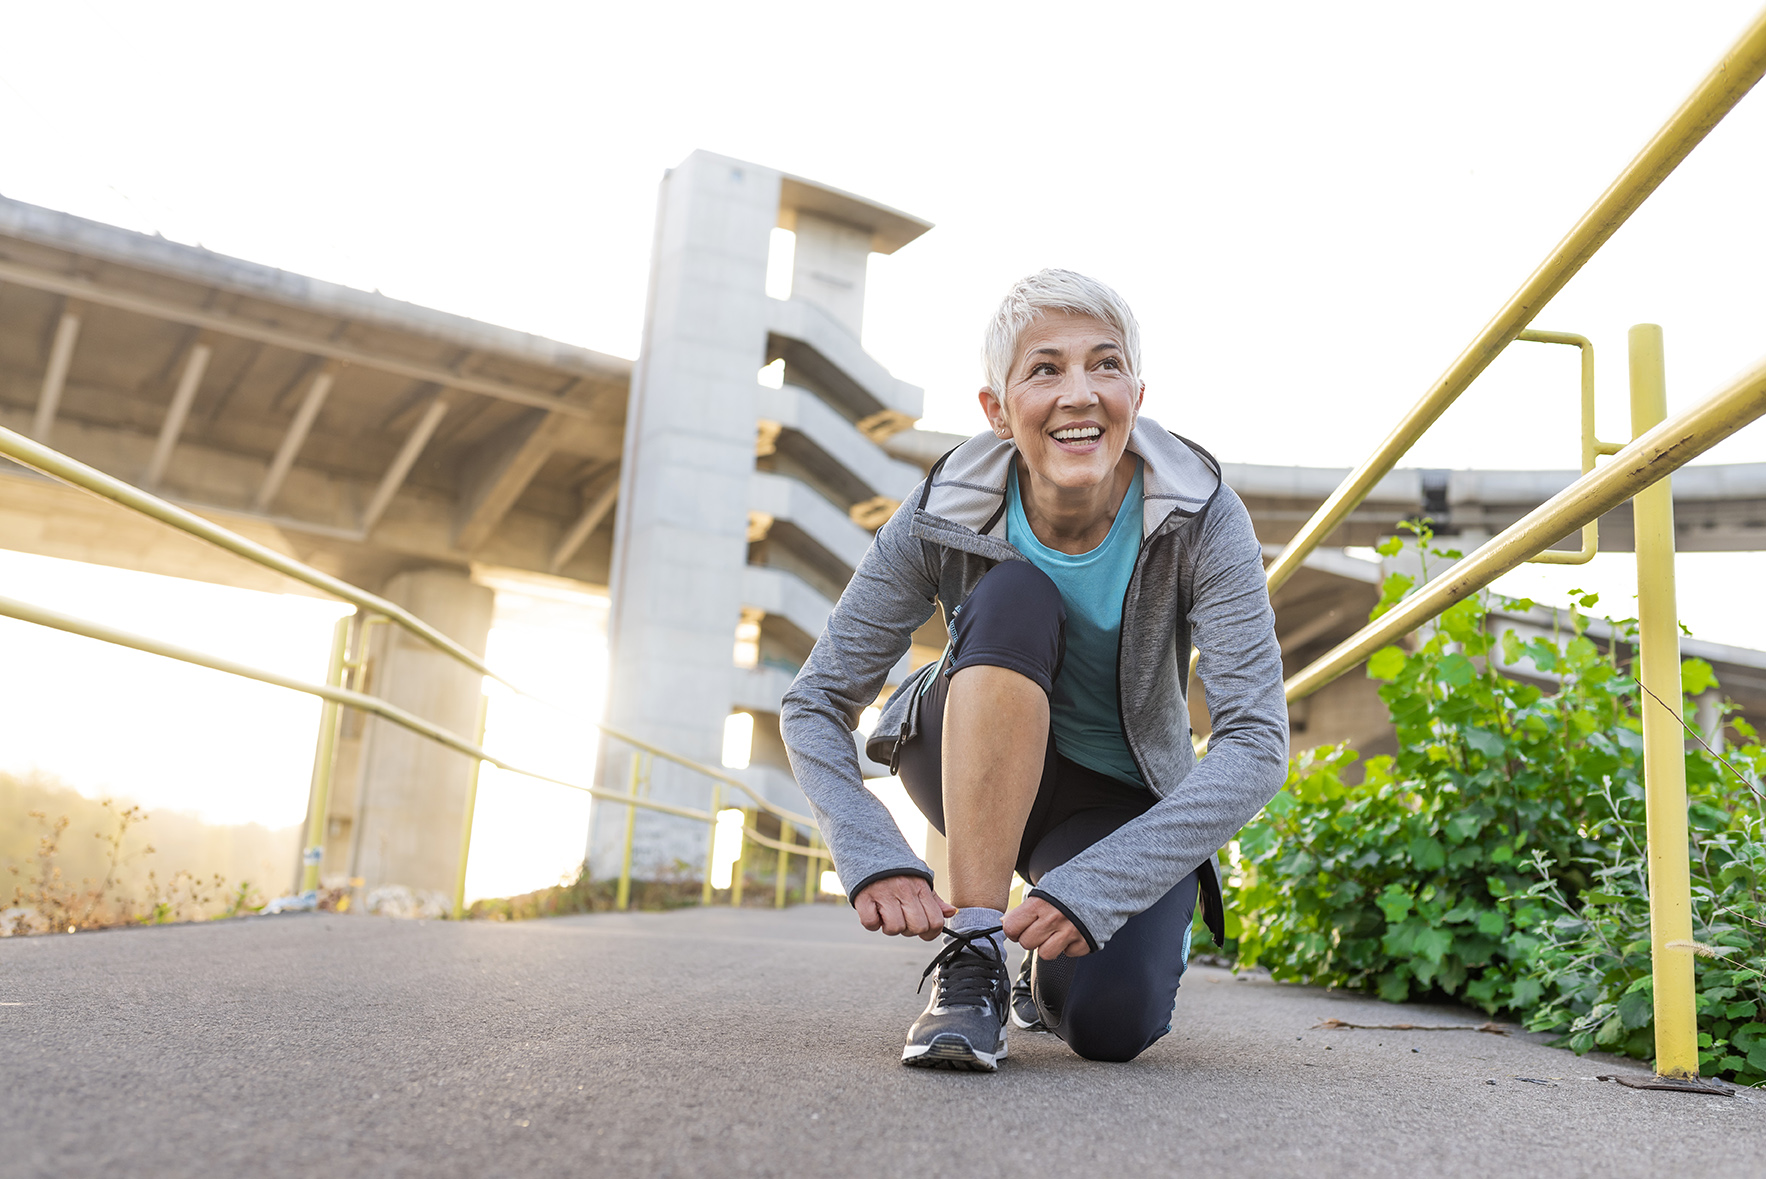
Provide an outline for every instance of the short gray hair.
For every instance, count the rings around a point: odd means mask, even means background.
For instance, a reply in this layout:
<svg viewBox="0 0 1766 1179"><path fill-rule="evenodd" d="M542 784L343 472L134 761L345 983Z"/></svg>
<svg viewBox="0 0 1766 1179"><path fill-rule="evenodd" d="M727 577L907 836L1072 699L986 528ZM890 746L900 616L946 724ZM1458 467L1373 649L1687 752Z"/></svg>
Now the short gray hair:
<svg viewBox="0 0 1766 1179"><path fill-rule="evenodd" d="M1015 357L1018 340L1023 331L1041 315L1052 310L1089 316L1104 323L1119 333L1129 374L1140 375L1140 331L1135 317L1122 297L1104 283L1068 270L1047 268L1015 283L995 313L985 332L982 356L986 383L998 395L1003 395Z"/></svg>

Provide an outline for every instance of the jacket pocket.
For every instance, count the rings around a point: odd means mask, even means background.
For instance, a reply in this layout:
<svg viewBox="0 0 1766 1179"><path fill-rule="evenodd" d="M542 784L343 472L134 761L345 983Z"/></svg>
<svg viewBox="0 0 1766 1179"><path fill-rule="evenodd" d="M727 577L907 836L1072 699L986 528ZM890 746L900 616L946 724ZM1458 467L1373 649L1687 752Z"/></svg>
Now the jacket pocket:
<svg viewBox="0 0 1766 1179"><path fill-rule="evenodd" d="M929 676L935 674L944 661L939 659L929 662L911 675L898 687L884 707L877 727L866 741L865 754L873 761L887 765L893 774L898 768L901 748L919 733L920 705L924 686Z"/></svg>

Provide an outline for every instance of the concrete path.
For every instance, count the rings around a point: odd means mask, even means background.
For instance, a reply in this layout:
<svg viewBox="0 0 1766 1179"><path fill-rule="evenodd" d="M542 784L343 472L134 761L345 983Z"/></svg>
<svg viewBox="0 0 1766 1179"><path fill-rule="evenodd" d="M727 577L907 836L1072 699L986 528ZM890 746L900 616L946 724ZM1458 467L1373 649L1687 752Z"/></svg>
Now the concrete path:
<svg viewBox="0 0 1766 1179"><path fill-rule="evenodd" d="M710 910L464 925L311 915L0 942L0 1176L725 1176L1123 1176L1215 1173L1236 1176L1766 1176L1766 1093L1724 1098L1629 1090L1592 1077L1637 1065L1577 1057L1524 1038L1473 1033L1314 1030L1321 1021L1479 1023L1459 1010L1405 1008L1193 968L1179 996L1174 1032L1131 1065L1088 1064L1048 1035L1014 1034L1009 1062L994 1076L909 1070L896 1064L928 946L865 934L842 906L781 912Z"/></svg>

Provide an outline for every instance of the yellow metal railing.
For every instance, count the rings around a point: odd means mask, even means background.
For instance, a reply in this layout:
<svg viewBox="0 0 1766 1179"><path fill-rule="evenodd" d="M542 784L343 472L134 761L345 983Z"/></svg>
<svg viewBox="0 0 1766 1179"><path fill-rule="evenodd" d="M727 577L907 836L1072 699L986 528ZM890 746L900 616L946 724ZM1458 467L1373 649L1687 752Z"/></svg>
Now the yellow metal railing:
<svg viewBox="0 0 1766 1179"><path fill-rule="evenodd" d="M0 455L58 480L93 493L353 605L370 615L379 615L473 669L520 692L465 647L396 604L234 532L16 432L0 427Z"/></svg>
<svg viewBox="0 0 1766 1179"><path fill-rule="evenodd" d="M0 596L0 615L127 647L320 697L323 701L302 865L301 890L312 891L318 883L341 709L346 706L370 713L475 759L463 822L453 911L461 913L479 764L487 762L502 769L589 794L602 801L627 806L626 833L616 903L622 909L629 905L633 833L637 808L706 823L715 831L724 786L746 793L754 805L745 815L737 855L736 881L741 879L749 841L778 851L781 868L787 868L791 854L806 857L805 901L814 900L819 886L815 865L832 858L813 836L808 846L770 839L755 829L753 815L762 809L778 818L785 833L795 825L815 831L814 819L768 801L745 781L592 720L603 736L633 748L633 788L624 794L553 777L508 762L482 749L482 731L471 741L373 696L345 686L365 668L368 628L379 622L392 623L486 676L531 699L541 699L491 671L481 659L404 608L260 544L9 429L0 426L0 455L354 604L361 613L341 618L335 628L326 684L315 684ZM714 803L708 812L657 802L637 795L640 771L645 784L656 757L711 779ZM732 888L732 903L740 904L740 886ZM784 888L776 887L777 904L784 905ZM705 901L710 901L709 851ZM350 655L352 631L357 652Z"/></svg>
<svg viewBox="0 0 1766 1179"><path fill-rule="evenodd" d="M517 774L586 793L599 800L715 825L718 811L683 807L573 782L521 766L488 752L479 745L379 698L347 688L314 683L62 613L35 604L0 596L0 615L316 696L331 705L355 708L377 716L474 759ZM782 822L813 826L813 820L760 798L748 783L600 724L603 735L635 748L634 764L660 757L712 778L715 790L726 784L750 794L757 808L777 815ZM813 838L809 846L787 844L759 833L748 816L743 826L743 841L778 850L782 858L798 854L807 858L812 878L815 863L830 858ZM630 820L618 896L621 909L629 899L630 855ZM465 830L462 835L461 880L464 874L473 792L469 796ZM805 899L814 899L815 889L806 885ZM456 905L463 885L456 883Z"/></svg>
<svg viewBox="0 0 1766 1179"><path fill-rule="evenodd" d="M1766 71L1766 13L1760 13L1690 95L1495 316L1362 464L1330 495L1265 572L1272 594L1300 568L1304 561L1366 497L1420 437L1506 347L1750 89Z"/></svg>
<svg viewBox="0 0 1766 1179"><path fill-rule="evenodd" d="M1580 335L1529 329L1518 334L1518 341L1576 346L1580 353L1580 472L1585 476L1594 469L1597 456L1617 454L1622 445L1601 442L1596 435L1594 352L1592 342ZM1573 552L1546 550L1529 558L1533 563L1579 565L1591 562L1598 551L1598 519L1593 519L1583 526L1581 548Z"/></svg>
<svg viewBox="0 0 1766 1179"><path fill-rule="evenodd" d="M1766 12L1761 12L1690 96L1484 329L1359 467L1338 486L1265 571L1269 591L1278 590L1504 348L1516 339L1577 345L1583 353L1582 475L1564 490L1462 559L1419 591L1289 678L1284 688L1289 702L1304 698L1526 560L1581 563L1595 555L1598 517L1628 499L1633 499L1639 594L1638 680L1660 707L1642 706L1657 1073L1669 1078L1697 1078L1698 1056L1683 739L1680 684L1670 473L1766 413L1766 362L1758 364L1695 407L1667 417L1661 329L1647 324L1632 328L1629 341L1633 441L1622 447L1598 442L1593 431L1592 347L1581 336L1525 330L1534 317L1766 72ZM1585 530L1579 553L1545 553L1549 545L1578 528ZM1596 471L1595 455L1613 454L1613 462Z"/></svg>
<svg viewBox="0 0 1766 1179"><path fill-rule="evenodd" d="M1456 602L1480 590L1562 537L1658 483L1679 467L1766 413L1766 365L1763 361L1704 401L1646 430L1616 453L1611 462L1580 478L1392 608L1288 679L1285 688L1290 702L1310 695L1361 663L1370 654L1420 627Z"/></svg>

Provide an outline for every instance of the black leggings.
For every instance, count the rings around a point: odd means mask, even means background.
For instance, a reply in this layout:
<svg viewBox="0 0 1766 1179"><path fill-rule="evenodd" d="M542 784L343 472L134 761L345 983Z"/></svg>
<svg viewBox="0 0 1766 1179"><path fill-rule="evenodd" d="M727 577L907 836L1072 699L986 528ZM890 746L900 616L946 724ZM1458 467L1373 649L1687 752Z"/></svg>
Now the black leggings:
<svg viewBox="0 0 1766 1179"><path fill-rule="evenodd" d="M1032 980L1047 1025L1084 1058L1111 1061L1129 1061L1168 1031L1176 992L1186 964L1199 879L1194 871L1154 905L1127 921L1102 950L1077 958L1038 964ZM1065 616L1058 590L1046 574L1027 562L1010 560L987 572L955 616L955 643L948 666L921 698L918 732L900 751L899 776L907 792L933 827L944 833L942 766L943 715L950 675L968 666L996 666L1019 672L1049 692L1061 665ZM1021 839L1016 865L1019 875L1031 883L1149 809L1156 800L1147 788L1123 783L1068 760L1057 751L1051 731L1038 791Z"/></svg>

